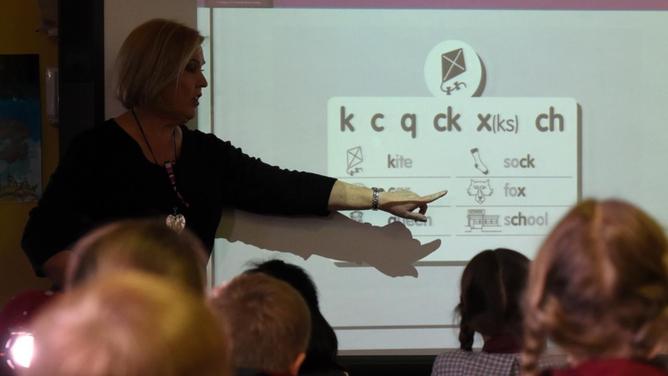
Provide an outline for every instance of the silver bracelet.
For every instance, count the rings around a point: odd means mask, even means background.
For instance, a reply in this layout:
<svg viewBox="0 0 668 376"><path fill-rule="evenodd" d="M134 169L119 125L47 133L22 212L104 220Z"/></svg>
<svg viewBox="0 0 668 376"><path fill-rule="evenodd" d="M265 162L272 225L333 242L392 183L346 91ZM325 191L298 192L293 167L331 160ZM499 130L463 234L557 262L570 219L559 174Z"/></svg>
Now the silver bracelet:
<svg viewBox="0 0 668 376"><path fill-rule="evenodd" d="M379 196L380 192L384 192L384 189L375 187L372 187L372 199L371 206L372 210L378 210L379 208Z"/></svg>

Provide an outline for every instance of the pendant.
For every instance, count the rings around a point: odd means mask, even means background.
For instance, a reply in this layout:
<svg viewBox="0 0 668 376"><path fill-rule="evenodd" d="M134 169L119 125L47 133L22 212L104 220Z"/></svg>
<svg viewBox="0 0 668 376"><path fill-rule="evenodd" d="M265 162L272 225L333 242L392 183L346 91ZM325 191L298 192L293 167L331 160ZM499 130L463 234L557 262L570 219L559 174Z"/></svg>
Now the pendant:
<svg viewBox="0 0 668 376"><path fill-rule="evenodd" d="M165 222L166 226L178 233L179 233L185 228L186 222L184 215L180 214L171 214L166 217L166 221Z"/></svg>

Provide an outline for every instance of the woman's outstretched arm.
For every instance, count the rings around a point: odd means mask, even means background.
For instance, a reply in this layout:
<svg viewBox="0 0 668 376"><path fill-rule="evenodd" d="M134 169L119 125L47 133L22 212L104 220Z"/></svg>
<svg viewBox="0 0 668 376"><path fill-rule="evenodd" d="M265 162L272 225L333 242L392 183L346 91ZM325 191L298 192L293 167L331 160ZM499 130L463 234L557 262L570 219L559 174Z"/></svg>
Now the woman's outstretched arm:
<svg viewBox="0 0 668 376"><path fill-rule="evenodd" d="M448 191L443 191L423 196L420 196L410 191L395 191L391 192L377 192L377 208L397 216L418 221L427 221L425 214L429 203L434 201L445 195ZM329 209L338 210L373 209L374 195L373 189L346 183L337 179L331 191L328 204Z"/></svg>

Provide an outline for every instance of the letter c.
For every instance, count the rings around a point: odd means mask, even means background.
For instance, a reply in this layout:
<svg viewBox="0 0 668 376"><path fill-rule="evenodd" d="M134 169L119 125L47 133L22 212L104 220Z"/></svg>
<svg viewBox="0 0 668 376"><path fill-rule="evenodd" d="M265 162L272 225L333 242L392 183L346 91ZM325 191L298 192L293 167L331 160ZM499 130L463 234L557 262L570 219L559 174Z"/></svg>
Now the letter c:
<svg viewBox="0 0 668 376"><path fill-rule="evenodd" d="M380 125L377 124L377 119L383 119L384 117L385 116L381 113L377 113L373 115L370 122L371 126L375 131L380 132L384 130L384 127Z"/></svg>

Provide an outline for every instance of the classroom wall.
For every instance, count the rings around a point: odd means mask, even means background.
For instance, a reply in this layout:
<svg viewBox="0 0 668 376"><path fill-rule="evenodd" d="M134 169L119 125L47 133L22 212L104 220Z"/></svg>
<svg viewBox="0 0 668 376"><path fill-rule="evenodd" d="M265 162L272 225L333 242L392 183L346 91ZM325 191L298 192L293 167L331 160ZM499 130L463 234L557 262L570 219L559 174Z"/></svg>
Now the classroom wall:
<svg viewBox="0 0 668 376"><path fill-rule="evenodd" d="M36 30L41 25L41 13L36 0L3 0L0 15L0 54L39 54L40 65L42 116L42 175L43 183L47 182L57 163L59 151L58 138L58 129L47 123L45 109L44 80L46 67L57 66L58 56L57 41ZM0 202L0 282L0 305L4 305L12 296L23 290L31 288L45 288L49 285L46 279L40 279L34 276L33 272L20 247L20 238L30 210L36 203Z"/></svg>

